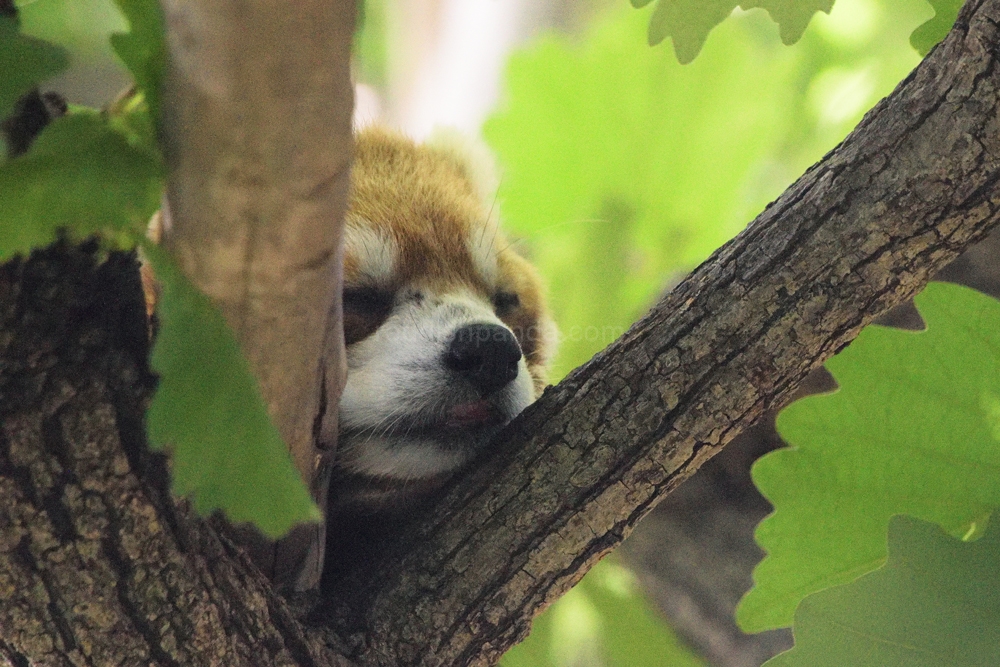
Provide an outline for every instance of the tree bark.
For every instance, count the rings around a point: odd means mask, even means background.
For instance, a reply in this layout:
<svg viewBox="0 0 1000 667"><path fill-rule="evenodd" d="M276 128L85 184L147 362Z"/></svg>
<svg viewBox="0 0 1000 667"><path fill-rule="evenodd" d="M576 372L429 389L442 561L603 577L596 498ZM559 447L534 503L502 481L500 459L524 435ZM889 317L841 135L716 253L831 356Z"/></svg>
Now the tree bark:
<svg viewBox="0 0 1000 667"><path fill-rule="evenodd" d="M304 481L323 506L336 432L335 420L326 419L326 439L318 439L314 424L322 405L336 405L345 375L339 314L341 229L346 204L352 146L351 121L353 90L350 78L350 52L356 10L354 0L312 0L294 5L258 0L163 1L169 56L163 96L163 143L169 169L165 242L190 278L218 305L238 338L260 384L269 411ZM241 537L259 566L284 587L301 591L318 585L325 539L322 527L304 526L274 545L248 530Z"/></svg>
<svg viewBox="0 0 1000 667"><path fill-rule="evenodd" d="M458 480L424 517L387 541L384 558L344 565L323 607L300 622L239 552L183 508L175 509L163 487L163 465L143 447L142 401L150 387L141 344L142 305L135 278L116 256L98 268L86 252L60 247L3 268L0 286L0 665L335 665L346 656L357 665L487 665L527 632L530 618L625 537L640 517L764 410L785 398L806 373L845 345L876 315L915 293L933 273L997 224L1000 180L996 52L1000 45L1000 0L969 0L951 34L891 96L872 111L846 141L800 179L738 237L718 251L626 335L541 398L502 433L496 453Z"/></svg>
<svg viewBox="0 0 1000 667"><path fill-rule="evenodd" d="M146 449L142 414L156 382L146 364L148 349L144 302L134 256L116 254L98 264L96 243L77 248L62 243L0 269L0 665L91 666L121 665L194 666L225 665L251 666L343 664L321 647L311 647L287 608L244 554L170 499L164 458Z"/></svg>
<svg viewBox="0 0 1000 667"><path fill-rule="evenodd" d="M394 555L375 568L367 562L344 574L335 599L326 620L351 640L350 653L361 665L488 665L527 633L532 615L574 584L596 561L622 541L644 514L738 433L787 396L809 371L849 343L872 318L916 293L932 275L998 222L1000 134L997 112L1000 1L969 1L949 37L836 149L806 173L744 231L705 262L620 339L545 395L501 435L502 450L460 480L430 514L396 541Z"/></svg>

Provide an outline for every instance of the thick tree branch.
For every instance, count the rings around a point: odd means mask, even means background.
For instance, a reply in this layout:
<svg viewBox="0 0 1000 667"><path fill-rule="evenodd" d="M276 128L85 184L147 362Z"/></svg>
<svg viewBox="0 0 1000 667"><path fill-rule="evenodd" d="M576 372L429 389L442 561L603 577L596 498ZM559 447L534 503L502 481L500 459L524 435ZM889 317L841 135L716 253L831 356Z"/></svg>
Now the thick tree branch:
<svg viewBox="0 0 1000 667"><path fill-rule="evenodd" d="M460 481L427 518L401 538L393 555L374 567L370 562L344 574L328 617L359 663L369 665L486 665L527 633L531 616L577 581L595 561L615 547L661 498L770 407L783 400L807 372L850 342L873 317L916 293L934 273L998 222L1000 135L998 119L1000 0L970 0L950 36L885 100L872 111L846 141L803 176L740 235L717 252L618 341L548 392L503 434L503 450Z"/></svg>
<svg viewBox="0 0 1000 667"><path fill-rule="evenodd" d="M339 332L339 246L349 178L353 97L349 71L355 0L311 0L290 5L262 0L163 1L170 57L163 98L163 137L169 168L169 228L164 240L186 272L221 308L259 380L271 414L301 474L321 504L325 498L321 469L329 469L329 453L317 450L313 424L322 402L321 386L326 376L329 404L335 405L343 379L341 334L326 335L331 309ZM302 590L312 587L319 579L323 533L306 527L278 545L277 552L247 535L256 562L275 580ZM335 353L324 369L321 363L325 348Z"/></svg>
<svg viewBox="0 0 1000 667"><path fill-rule="evenodd" d="M622 540L645 511L768 407L782 400L808 370L850 341L873 316L917 291L929 275L996 224L1000 173L996 53L1000 45L1000 0L970 0L951 36L838 148L794 185L744 232L707 261L625 336L542 398L503 434L507 445L457 482L428 516L393 539L386 557L344 567L323 613L312 615L313 628L302 626L246 558L204 523L173 507L163 486L164 470L142 445L142 398L150 387L144 364L145 324L135 269L116 255L98 268L91 252L57 248L0 269L0 664L105 665L336 665L344 651L362 665L487 665L527 630L531 615L577 580L592 563Z"/></svg>
<svg viewBox="0 0 1000 667"><path fill-rule="evenodd" d="M116 254L99 265L96 242L81 249L61 244L0 267L0 665L104 666L109 665L288 667L345 664L322 646L311 646L284 604L244 554L171 500L164 457L150 453L145 445L143 411L155 383L147 368L148 345L144 306L134 257Z"/></svg>

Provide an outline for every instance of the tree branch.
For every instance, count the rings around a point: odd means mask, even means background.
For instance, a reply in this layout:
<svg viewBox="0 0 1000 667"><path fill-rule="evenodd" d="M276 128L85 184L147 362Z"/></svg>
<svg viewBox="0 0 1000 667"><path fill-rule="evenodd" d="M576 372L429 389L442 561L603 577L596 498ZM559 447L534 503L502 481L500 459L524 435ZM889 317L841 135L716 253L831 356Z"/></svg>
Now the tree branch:
<svg viewBox="0 0 1000 667"><path fill-rule="evenodd" d="M502 449L459 481L429 515L405 533L384 562L360 564L342 575L326 618L360 665L487 665L527 634L531 617L577 581L597 560L617 545L657 502L762 413L784 400L807 373L850 342L871 319L917 292L933 274L998 222L1000 134L997 110L1000 0L969 0L950 36L837 148L804 175L735 239L719 250L618 341L547 393L501 435Z"/></svg>
<svg viewBox="0 0 1000 667"><path fill-rule="evenodd" d="M344 652L361 665L487 665L527 632L529 620L620 541L653 505L767 408L781 402L805 373L851 340L872 317L917 291L928 276L997 224L1000 137L997 108L1000 0L969 0L952 34L844 143L805 175L743 233L710 258L625 336L544 396L501 435L507 444L455 483L432 512L393 539L384 558L346 565L324 611L302 625L238 549L182 508L177 512L163 487L164 469L143 445L142 402L147 390L144 310L134 265L124 266L120 254L98 267L95 247L81 251L61 247L0 267L0 660L11 664L98 665L339 665Z"/></svg>
<svg viewBox="0 0 1000 667"><path fill-rule="evenodd" d="M167 488L168 473L163 455L150 453L145 443L143 413L155 382L147 367L148 346L144 301L134 256L117 253L101 263L96 242L77 248L61 243L0 267L0 661L0 665L208 667L321 667L347 664L322 646L310 644L290 612L247 556L173 501Z"/></svg>
<svg viewBox="0 0 1000 667"><path fill-rule="evenodd" d="M326 377L326 403L336 405L343 379L339 309L340 281L339 246L349 178L353 97L349 71L355 0L314 0L288 5L257 0L217 0L193 2L163 1L170 55L163 96L163 137L169 170L169 228L164 240L188 275L222 309L258 379L271 414L301 475L322 505L326 501L321 470L330 468L331 452L318 450L313 425L322 403L321 385ZM323 532L306 526L279 544L276 551L248 534L243 537L259 566L278 582L303 591L317 584L322 562ZM334 336L326 334L332 309ZM321 365L326 349L335 354ZM327 428L335 440L336 426Z"/></svg>

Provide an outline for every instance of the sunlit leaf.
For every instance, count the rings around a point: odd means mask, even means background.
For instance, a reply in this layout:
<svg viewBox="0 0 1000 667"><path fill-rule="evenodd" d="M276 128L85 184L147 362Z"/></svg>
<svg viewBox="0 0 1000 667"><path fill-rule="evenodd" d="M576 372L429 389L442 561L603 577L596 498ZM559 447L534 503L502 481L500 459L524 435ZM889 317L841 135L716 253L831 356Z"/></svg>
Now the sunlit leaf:
<svg viewBox="0 0 1000 667"><path fill-rule="evenodd" d="M833 5L833 0L741 0L659 0L649 23L648 40L650 45L658 44L668 37L672 38L678 60L682 63L691 63L700 52L711 30L726 19L738 7L747 10L757 8L765 9L779 27L782 40L785 44L793 44L800 39L813 15L820 11L829 13ZM638 8L647 3L635 4Z"/></svg>
<svg viewBox="0 0 1000 667"><path fill-rule="evenodd" d="M560 605L566 596L562 597L532 621L530 634L527 638L507 651L500 660L499 667L557 667L553 653L553 625L556 621L555 609Z"/></svg>
<svg viewBox="0 0 1000 667"><path fill-rule="evenodd" d="M506 653L501 662L501 667L571 667L575 665L600 664L609 667L699 667L705 664L680 642L641 593L631 573L611 560L605 559L592 569L581 582L534 622L529 638Z"/></svg>
<svg viewBox="0 0 1000 667"><path fill-rule="evenodd" d="M99 61L111 67L109 60L115 58L107 36L113 32L127 30L127 24L113 0L14 0L18 6L22 32L65 48L73 55L71 67L76 66L73 78L83 75L92 63ZM96 85L108 93L114 93L103 84L120 81L118 68L100 69L101 83ZM90 92L102 94L96 89Z"/></svg>
<svg viewBox="0 0 1000 667"><path fill-rule="evenodd" d="M970 543L950 538L935 525L898 515L889 524L888 561L884 567L851 583L808 596L795 612L795 647L765 663L767 667L993 667L1000 664L1000 526L992 525L980 540Z"/></svg>
<svg viewBox="0 0 1000 667"><path fill-rule="evenodd" d="M747 10L758 8L765 9L773 20L778 24L781 38L784 44L789 45L796 43L801 38L813 16L818 12L829 14L834 4L834 0L743 0L740 4L741 9Z"/></svg>
<svg viewBox="0 0 1000 667"><path fill-rule="evenodd" d="M980 532L992 509L1000 505L1000 444L996 437L995 407L1000 399L1000 302L968 288L934 282L915 300L928 328L920 333L875 326L865 329L851 346L826 364L841 388L834 393L808 397L790 405L778 415L778 430L791 447L764 456L753 467L753 480L776 509L758 528L757 540L768 554L755 571L755 588L742 600L737 617L745 630L754 631L790 625L795 607L808 594L850 581L885 562L885 529L891 515L904 513L937 523L956 536Z"/></svg>
<svg viewBox="0 0 1000 667"><path fill-rule="evenodd" d="M925 55L949 33L965 0L927 0L935 9L935 16L919 27L912 34L910 40L911 44L921 55Z"/></svg>
<svg viewBox="0 0 1000 667"><path fill-rule="evenodd" d="M16 101L43 81L63 71L68 65L68 55L64 49L41 40L19 34L17 19L0 15L0 119L7 117L11 112Z"/></svg>
<svg viewBox="0 0 1000 667"><path fill-rule="evenodd" d="M760 48L747 33L765 17L752 17L720 27L726 37L690 67L681 67L671 53L642 44L645 18L625 5L594 26L583 41L549 37L512 57L507 68L507 105L484 126L484 135L498 155L503 171L498 203L507 228L520 237L527 237L532 258L549 282L563 338L554 378L583 362L623 333L672 277L690 269L740 229L785 183L765 188L751 182L779 148L795 109L792 85L797 63L786 50Z"/></svg>
<svg viewBox="0 0 1000 667"><path fill-rule="evenodd" d="M599 611L601 628L600 635L604 664L625 667L699 667L705 664L680 642L674 633L665 625L663 617L651 606L629 571L612 561L606 559L589 575L583 590Z"/></svg>
<svg viewBox="0 0 1000 667"><path fill-rule="evenodd" d="M161 324L151 362L161 379L148 414L151 445L170 450L173 488L178 495L192 496L196 510L204 514L220 508L234 522L253 522L268 536L279 537L296 524L322 518L291 460L282 439L268 417L266 406L255 380L233 334L216 308L186 279L164 250L147 243L142 247L163 290L156 310Z"/></svg>
<svg viewBox="0 0 1000 667"><path fill-rule="evenodd" d="M55 239L58 230L63 230L76 239L99 233L112 242L122 233L141 233L150 217L158 207L162 187L161 166L155 157L133 147L97 113L77 113L55 120L42 131L29 153L0 165L0 262L16 254L28 254L32 248L47 245Z"/></svg>
<svg viewBox="0 0 1000 667"><path fill-rule="evenodd" d="M127 94L119 97L108 109L108 118L112 127L119 132L134 146L162 159L155 129L143 93L136 91L132 91Z"/></svg>
<svg viewBox="0 0 1000 667"><path fill-rule="evenodd" d="M154 122L159 116L160 91L166 60L166 49L162 11L158 0L114 0L132 27L128 33L117 33L111 36L111 43L115 51L130 71L141 91L144 95Z"/></svg>

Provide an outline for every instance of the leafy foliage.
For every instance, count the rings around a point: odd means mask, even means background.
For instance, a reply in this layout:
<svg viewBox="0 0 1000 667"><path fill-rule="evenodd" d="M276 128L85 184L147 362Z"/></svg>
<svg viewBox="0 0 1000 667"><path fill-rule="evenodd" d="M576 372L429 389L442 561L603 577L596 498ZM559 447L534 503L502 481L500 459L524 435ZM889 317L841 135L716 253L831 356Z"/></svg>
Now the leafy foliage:
<svg viewBox="0 0 1000 667"><path fill-rule="evenodd" d="M133 147L98 113L82 112L55 120L43 131L27 154L0 165L0 262L52 242L59 230L65 230L77 239L96 234L131 247L129 239L142 232L148 219L158 207L162 187L161 166L154 156Z"/></svg>
<svg viewBox="0 0 1000 667"><path fill-rule="evenodd" d="M131 145L156 157L157 162L162 163L162 158L153 123L144 94L137 91L133 91L118 98L110 107L107 113L109 122L113 128L123 136Z"/></svg>
<svg viewBox="0 0 1000 667"><path fill-rule="evenodd" d="M551 282L557 318L564 334L557 375L584 361L623 332L672 273L695 264L745 224L742 196L745 178L778 142L786 118L781 111L791 105L786 79L790 63L773 60L747 40L737 38L741 26L728 26L731 38L690 68L681 68L669 54L646 47L637 38L644 29L644 19L627 10L596 26L581 45L549 36L511 58L507 73L508 106L488 121L483 132L505 168L499 198L508 229L541 241L533 244L534 259ZM770 64L769 76L757 78L755 71ZM728 122L739 106L739 123ZM605 294L607 299L592 299L594 293Z"/></svg>
<svg viewBox="0 0 1000 667"><path fill-rule="evenodd" d="M978 542L960 542L942 533L939 527L900 515L890 521L888 536L888 562L883 568L847 585L827 590L807 597L796 612L794 629L797 646L767 662L766 667L940 667L944 665L967 667L994 667L1000 659L1000 527L992 525Z"/></svg>
<svg viewBox="0 0 1000 667"><path fill-rule="evenodd" d="M779 26L782 40L785 44L793 44L800 39L813 15L819 11L829 13L833 5L833 0L742 0L659 0L650 20L648 34L649 45L657 45L668 37L672 38L677 58L682 63L691 63L701 50L710 31L725 20L738 6L743 9L764 8ZM640 7L647 5L652 0L632 0L633 6Z"/></svg>
<svg viewBox="0 0 1000 667"><path fill-rule="evenodd" d="M0 16L0 70L3 74L0 78L0 119L7 117L20 97L35 87L42 81L55 75L64 70L68 65L68 55L64 49L20 33L17 20L6 16Z"/></svg>
<svg viewBox="0 0 1000 667"><path fill-rule="evenodd" d="M659 0L650 20L648 32L649 45L657 45L668 37L672 38L677 58L681 63L690 63L697 57L711 31L737 9L748 10L756 8L765 9L779 27L782 41L787 45L795 44L801 38L813 15L818 12L830 13L835 0ZM912 33L911 44L921 55L926 55L951 29L964 0L928 0L937 14ZM630 0L637 9L647 5L653 0Z"/></svg>
<svg viewBox="0 0 1000 667"><path fill-rule="evenodd" d="M149 411L150 440L172 451L173 490L180 495L192 495L198 511L224 510L233 521L253 521L266 534L277 537L299 522L319 519L319 513L292 464L282 440L268 418L266 407L233 335L211 303L189 283L162 250L147 244L145 254L154 267L162 289L158 305L160 328L152 361L162 380ZM136 77L137 91L120 99L105 113L79 108L45 128L27 154L0 165L0 261L51 243L59 232L76 239L94 235L113 247L130 249L143 240L147 222L161 203L163 167L147 102L155 113L165 54L161 11L155 0L120 0L119 4L132 24L131 33L112 36L114 47ZM66 59L63 51L40 41L0 32L0 65L18 74L0 81L0 96L20 94ZM12 22L2 19L0 31L11 29Z"/></svg>
<svg viewBox="0 0 1000 667"><path fill-rule="evenodd" d="M548 234L550 243L535 246L537 264L551 277L566 340L558 373L584 360L624 329L673 275L690 267L732 234L793 176L837 141L866 107L900 77L891 67L874 75L881 37L859 38L844 30L840 45L805 36L803 53L776 53L764 46L760 21L750 14L719 28L727 37L683 73L670 58L639 46L646 19L604 21L579 45L555 38L543 42L511 64L511 106L486 128L509 170L504 181L504 211L518 234ZM147 248L163 284L160 318L164 324L153 361L165 380L149 416L154 440L174 452L175 489L193 495L200 511L222 507L236 520L254 520L271 535L317 514L268 421L261 398L221 318L157 248ZM160 171L146 99L155 119L164 54L161 13L153 0L117 0L131 23L131 33L114 37L115 49L134 74L141 91L110 115L78 114L50 126L30 154L0 167L0 254L5 257L48 242L59 228L80 236L95 233L117 246L134 246L160 192ZM623 664L696 664L631 596L601 567L552 615L539 620L537 636L555 638L563 647L577 640L598 659ZM958 502L924 510L954 532L976 533L995 502L995 486L976 476L974 451L954 444L967 460L948 458L942 473L920 472L923 486L961 492ZM679 58L690 60L699 52L713 26L731 14L735 1L659 0L647 33L657 41L672 35ZM22 92L64 65L65 56L55 48L8 31L0 33L0 111ZM832 0L749 0L743 8L764 7L778 23L785 43L798 39L815 11L829 11ZM883 468L835 469L834 474L884 483L943 452L926 449L900 462L881 460ZM854 513L853 498L838 498L800 509L802 533L837 523L841 503ZM932 0L938 15L914 35L914 45L925 50L945 32L959 6L952 0ZM864 82L849 108L825 119L812 119L803 98L836 99L852 80ZM824 575L823 587L879 565L885 551L869 550L874 533L861 521L862 562L856 569ZM977 429L1000 439L1000 398L991 389L980 398ZM375 13L357 48L384 55ZM874 509L883 532L887 510L914 499L894 497ZM580 620L591 636L566 634ZM539 648L557 663L570 659ZM30 70L24 81L5 73Z"/></svg>
<svg viewBox="0 0 1000 667"><path fill-rule="evenodd" d="M565 667L587 664L626 665L630 667L698 667L704 664L679 642L640 593L631 573L608 558L600 563L573 589L552 606L552 611L536 619L530 638L505 654L501 662L501 667Z"/></svg>
<svg viewBox="0 0 1000 667"><path fill-rule="evenodd" d="M920 333L875 326L867 328L849 348L826 363L841 388L834 393L808 397L792 404L778 415L778 430L791 447L760 458L753 470L754 481L776 509L758 528L757 539L768 555L755 571L755 588L743 599L738 614L741 625L751 631L790 625L795 606L808 594L853 580L885 562L885 529L891 515L903 512L938 524L956 536L980 532L992 509L1000 505L1000 450L996 435L996 406L1000 404L1000 302L968 288L934 282L915 300L928 328Z"/></svg>
<svg viewBox="0 0 1000 667"><path fill-rule="evenodd" d="M647 18L625 6L604 14L582 40L545 36L511 57L508 63L505 106L485 124L483 133L504 167L498 202L507 227L546 277L562 338L553 374L554 379L587 360L622 333L666 286L731 237L806 168L842 139L868 107L894 86L919 60L907 45L908 32L924 18L903 12L882 18L879 13L864 26L840 15L835 29L812 30L796 49L786 49L767 33L774 29L761 13L749 14L720 26L719 36L696 62L682 68L670 53L641 44Z"/></svg>
<svg viewBox="0 0 1000 667"><path fill-rule="evenodd" d="M483 132L504 167L498 203L506 226L545 276L562 335L554 378L585 361L629 326L673 277L689 269L735 233L798 174L841 140L863 113L919 61L906 42L910 32L924 17L920 1L884 13L879 5L841 0L832 17L820 17L796 49L782 48L761 12L726 22L698 60L682 68L671 53L642 44L647 18L627 7L606 13L582 39L544 37L514 55L508 65L505 105L486 125ZM575 589L535 620L530 637L505 657L504 666L577 664L633 665L627 653L607 653L603 636L640 655L653 634L629 632L609 619L625 618L623 610L592 591L591 576L602 577L596 568ZM831 71L848 80L862 79L868 86L846 98ZM688 664L675 653L663 648L657 665ZM831 120L826 109L839 109Z"/></svg>
<svg viewBox="0 0 1000 667"><path fill-rule="evenodd" d="M22 33L65 48L72 54L69 75L64 81L93 66L99 64L104 75L116 78L116 59L108 38L112 32L127 30L128 24L115 4L115 0L45 0L41 1L15 0L18 7Z"/></svg>
<svg viewBox="0 0 1000 667"><path fill-rule="evenodd" d="M921 55L925 55L939 42L944 38L951 29L965 0L927 0L935 9L935 17L918 27L911 35L911 44Z"/></svg>
<svg viewBox="0 0 1000 667"><path fill-rule="evenodd" d="M162 325L152 357L152 365L162 378L148 415L150 439L154 446L171 450L173 488L177 494L193 496L196 509L203 514L221 507L232 521L253 521L267 536L278 537L296 523L322 518L297 473L278 432L272 424L254 378L234 336L215 306L185 278L163 249L148 243L142 247L163 290L157 311Z"/></svg>
<svg viewBox="0 0 1000 667"><path fill-rule="evenodd" d="M166 49L162 10L157 0L116 0L116 3L130 23L131 29L129 33L119 33L111 36L111 43L115 51L125 64L134 78L137 85L143 92L154 122L159 116L160 91L166 60Z"/></svg>

